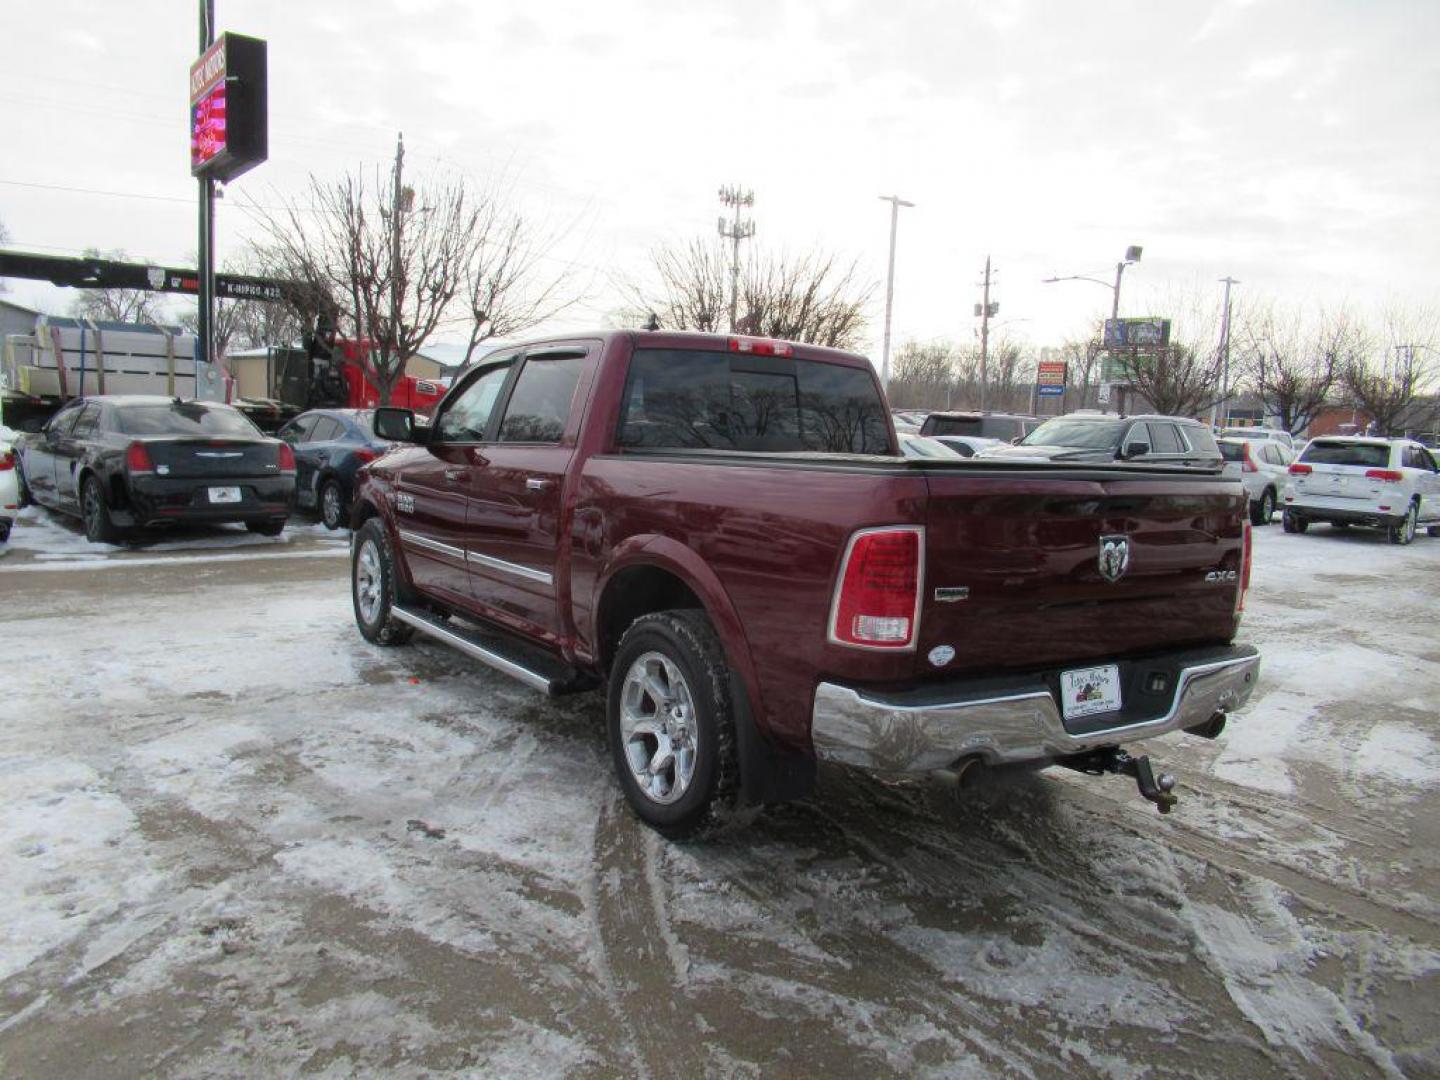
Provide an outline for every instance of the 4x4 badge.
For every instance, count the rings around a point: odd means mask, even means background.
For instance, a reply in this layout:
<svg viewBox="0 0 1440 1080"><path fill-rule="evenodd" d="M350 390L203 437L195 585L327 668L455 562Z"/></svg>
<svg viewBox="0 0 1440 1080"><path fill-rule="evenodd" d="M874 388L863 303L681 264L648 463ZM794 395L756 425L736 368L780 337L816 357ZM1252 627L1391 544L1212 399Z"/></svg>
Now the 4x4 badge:
<svg viewBox="0 0 1440 1080"><path fill-rule="evenodd" d="M1123 535L1104 535L1099 538L1098 568L1102 578L1109 582L1114 582L1124 575L1129 566L1130 552L1128 537Z"/></svg>

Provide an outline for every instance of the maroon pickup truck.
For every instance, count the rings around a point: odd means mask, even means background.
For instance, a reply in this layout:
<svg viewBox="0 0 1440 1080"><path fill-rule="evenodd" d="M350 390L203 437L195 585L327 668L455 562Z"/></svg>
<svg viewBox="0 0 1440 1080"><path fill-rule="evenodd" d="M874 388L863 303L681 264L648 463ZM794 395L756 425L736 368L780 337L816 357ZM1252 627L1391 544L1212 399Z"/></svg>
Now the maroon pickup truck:
<svg viewBox="0 0 1440 1080"><path fill-rule="evenodd" d="M608 332L502 348L458 378L423 429L406 410L378 409L376 434L405 443L363 470L352 506L352 599L361 634L376 644L401 644L419 630L550 694L604 688L613 764L638 816L669 836L686 835L723 818L728 808L800 798L813 786L817 758L893 773L954 772L1025 763L1129 774L1163 811L1173 802L1173 781L1120 749L1122 743L1180 729L1213 737L1253 690L1260 661L1254 648L1234 645L1250 567L1244 490L1221 474L1146 465L902 459L873 367L860 355L755 338L656 332Z"/></svg>

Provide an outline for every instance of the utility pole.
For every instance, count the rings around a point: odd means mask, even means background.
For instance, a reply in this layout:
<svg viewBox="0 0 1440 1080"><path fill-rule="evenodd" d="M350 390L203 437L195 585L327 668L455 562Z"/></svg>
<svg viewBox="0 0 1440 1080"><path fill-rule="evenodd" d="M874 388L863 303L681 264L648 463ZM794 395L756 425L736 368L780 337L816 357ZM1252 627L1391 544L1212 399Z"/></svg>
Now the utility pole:
<svg viewBox="0 0 1440 1080"><path fill-rule="evenodd" d="M882 387L888 394L888 386L890 365L891 324L892 318L894 275L898 214L899 207L914 207L914 203L906 201L895 195L878 197L883 201L891 202L891 217L884 330L882 353L882 368L881 373Z"/></svg>
<svg viewBox="0 0 1440 1080"><path fill-rule="evenodd" d="M403 185L403 164L404 152L403 133L397 133L397 143L394 167L392 201L392 243L390 331L389 336L397 351L402 337L400 326L402 289L401 284L403 215L407 208ZM398 355L389 359L388 372L405 361ZM387 388L383 395L385 404L389 403L389 392Z"/></svg>
<svg viewBox="0 0 1440 1080"><path fill-rule="evenodd" d="M198 359L214 362L213 333L214 280L214 215L215 181L207 174L199 178L198 271L198 312L197 325L200 351ZM199 21L199 49L202 56L214 44L215 14L215 0L200 0Z"/></svg>
<svg viewBox="0 0 1440 1080"><path fill-rule="evenodd" d="M1228 275L1220 280L1225 285L1222 316L1220 349L1221 353L1222 377L1221 393L1223 406L1221 418L1221 428L1229 426L1229 354L1231 303L1231 286L1242 283Z"/></svg>
<svg viewBox="0 0 1440 1080"><path fill-rule="evenodd" d="M990 292L992 281L991 257L987 255L984 273L982 303L976 306L975 313L981 320L981 345L979 407L982 414L987 408L988 382L988 320L998 313L999 305L990 301Z"/></svg>
<svg viewBox="0 0 1440 1080"><path fill-rule="evenodd" d="M719 188L719 196L721 203L734 209L733 222L727 223L723 213L718 220L718 230L720 237L732 240L731 293L729 312L729 329L733 334L736 330L738 298L739 246L741 241L753 237L756 228L753 218L742 221L740 215L741 207L751 207L754 203L754 193L750 190L744 190L735 185Z"/></svg>

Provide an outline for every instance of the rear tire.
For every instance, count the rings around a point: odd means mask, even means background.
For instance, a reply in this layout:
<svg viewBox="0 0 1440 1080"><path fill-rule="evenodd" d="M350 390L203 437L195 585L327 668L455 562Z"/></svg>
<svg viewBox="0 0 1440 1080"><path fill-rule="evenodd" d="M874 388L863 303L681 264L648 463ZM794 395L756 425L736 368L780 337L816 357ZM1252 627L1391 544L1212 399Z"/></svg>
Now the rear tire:
<svg viewBox="0 0 1440 1080"><path fill-rule="evenodd" d="M11 519L5 518L0 520L0 543L8 542L12 525Z"/></svg>
<svg viewBox="0 0 1440 1080"><path fill-rule="evenodd" d="M81 492L81 508L87 541L98 543L119 544L123 537L121 530L113 523L100 481L95 476L86 476L83 481Z"/></svg>
<svg viewBox="0 0 1440 1080"><path fill-rule="evenodd" d="M271 537L277 537L282 533L287 519L275 519L249 520L244 523L247 530L260 535Z"/></svg>
<svg viewBox="0 0 1440 1080"><path fill-rule="evenodd" d="M414 628L394 618L392 613L397 593L397 581L393 550L381 519L371 517L354 535L352 546L352 603L358 628L366 641L383 646L398 646L409 642L415 633Z"/></svg>
<svg viewBox="0 0 1440 1080"><path fill-rule="evenodd" d="M688 608L641 616L624 632L611 669L607 694L607 725L615 772L629 804L641 820L671 839L693 838L713 832L734 817L741 800L737 744L727 662L721 644L705 614Z"/></svg>
<svg viewBox="0 0 1440 1080"><path fill-rule="evenodd" d="M1426 530L1427 536L1434 538L1440 538L1440 526L1429 526Z"/></svg>
<svg viewBox="0 0 1440 1080"><path fill-rule="evenodd" d="M329 530L338 530L344 523L347 509L344 494L338 481L330 478L322 484L318 498L321 522Z"/></svg>
<svg viewBox="0 0 1440 1080"><path fill-rule="evenodd" d="M1261 500L1251 506L1251 522L1253 526L1264 526L1270 524L1275 510L1275 494L1271 489L1267 489L1263 492Z"/></svg>
<svg viewBox="0 0 1440 1080"><path fill-rule="evenodd" d="M17 453L15 470L18 490L18 507L22 509L32 505L34 501L29 486L26 481L22 464L19 456Z"/></svg>
<svg viewBox="0 0 1440 1080"><path fill-rule="evenodd" d="M1285 533L1304 534L1308 528L1309 523L1286 509L1282 516L1282 527Z"/></svg>
<svg viewBox="0 0 1440 1080"><path fill-rule="evenodd" d="M1390 543L1397 545L1409 545L1415 538L1417 529L1418 505L1412 502L1400 522L1390 525L1387 530Z"/></svg>

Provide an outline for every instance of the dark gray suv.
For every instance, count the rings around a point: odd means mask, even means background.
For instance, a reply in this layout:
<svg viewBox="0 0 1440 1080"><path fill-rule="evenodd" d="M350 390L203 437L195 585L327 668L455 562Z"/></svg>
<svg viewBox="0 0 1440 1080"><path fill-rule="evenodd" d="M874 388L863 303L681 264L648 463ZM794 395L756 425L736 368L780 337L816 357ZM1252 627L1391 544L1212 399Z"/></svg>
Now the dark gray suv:
<svg viewBox="0 0 1440 1080"><path fill-rule="evenodd" d="M1223 459L1212 433L1206 425L1187 418L1155 415L1123 416L1112 414L1071 414L1050 419L1041 424L1016 445L987 448L976 456L985 458L1038 459L1061 461L1116 461L1171 464L1202 468L1220 468Z"/></svg>

